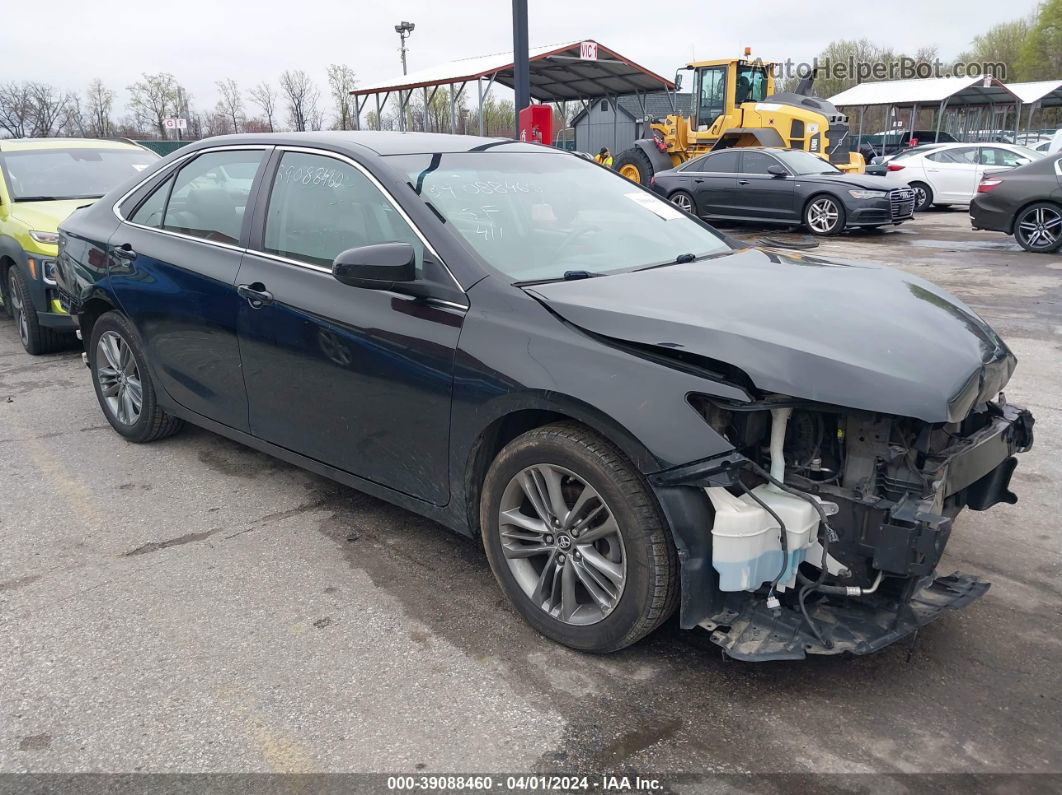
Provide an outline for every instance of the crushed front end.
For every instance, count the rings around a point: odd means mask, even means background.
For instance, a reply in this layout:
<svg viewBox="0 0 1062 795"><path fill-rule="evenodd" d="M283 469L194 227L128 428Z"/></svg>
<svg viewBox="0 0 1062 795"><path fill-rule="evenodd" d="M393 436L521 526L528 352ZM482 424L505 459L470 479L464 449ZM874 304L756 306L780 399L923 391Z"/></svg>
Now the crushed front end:
<svg viewBox="0 0 1062 795"><path fill-rule="evenodd" d="M835 407L774 395L747 404L694 395L690 400L708 423L734 445L734 453L656 476L657 488L703 488L709 498L706 561L699 569L687 550L680 550L684 571L683 626L703 626L730 657L745 660L802 659L806 654L869 653L888 645L936 618L945 608L963 607L986 593L989 583L961 573L939 576L936 570L957 516L965 508L982 510L1018 499L1008 488L1018 454L1030 448L1033 441L1031 413L1000 396L978 404L960 422L940 423Z"/></svg>

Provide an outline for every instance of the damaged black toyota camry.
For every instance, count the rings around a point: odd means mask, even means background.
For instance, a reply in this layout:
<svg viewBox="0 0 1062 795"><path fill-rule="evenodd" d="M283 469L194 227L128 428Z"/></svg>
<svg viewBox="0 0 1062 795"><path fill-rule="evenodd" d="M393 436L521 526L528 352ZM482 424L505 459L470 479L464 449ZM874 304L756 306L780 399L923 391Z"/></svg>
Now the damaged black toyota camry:
<svg viewBox="0 0 1062 795"><path fill-rule="evenodd" d="M101 411L119 434L134 442L156 441L190 422L427 516L482 541L501 589L536 630L573 648L604 653L625 647L652 631L677 610L682 628L703 628L732 657L755 661L876 650L986 593L987 582L936 570L962 509L983 510L1017 500L1008 488L1017 458L1032 445L1032 416L1002 395L1017 361L997 334L972 310L928 281L881 267L744 247L609 170L548 147L495 139L391 133L309 133L221 137L182 149L62 224L58 281L63 300L77 321Z"/></svg>

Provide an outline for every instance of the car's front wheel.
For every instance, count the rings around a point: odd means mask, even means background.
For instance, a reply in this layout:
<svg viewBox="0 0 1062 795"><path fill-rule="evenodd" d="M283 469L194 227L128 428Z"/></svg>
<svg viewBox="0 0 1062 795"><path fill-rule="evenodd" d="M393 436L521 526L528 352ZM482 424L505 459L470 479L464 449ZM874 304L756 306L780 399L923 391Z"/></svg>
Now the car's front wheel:
<svg viewBox="0 0 1062 795"><path fill-rule="evenodd" d="M22 344L25 350L33 356L58 351L65 342L64 335L50 328L41 325L31 298L29 288L17 266L11 266L8 271L7 297L10 305L10 313L14 321Z"/></svg>
<svg viewBox="0 0 1062 795"><path fill-rule="evenodd" d="M93 326L87 353L97 398L108 421L119 434L133 442L150 442L173 434L182 427L182 421L164 412L158 404L153 382L146 364L146 358L138 336L130 321L118 312L108 312L100 317Z"/></svg>
<svg viewBox="0 0 1062 795"><path fill-rule="evenodd" d="M844 208L838 199L828 195L818 195L808 202L804 212L804 224L814 235L827 236L839 234L845 227L846 217Z"/></svg>
<svg viewBox="0 0 1062 795"><path fill-rule="evenodd" d="M1059 249L1062 244L1062 207L1048 202L1040 202L1022 210L1016 219L1014 226L1014 235L1019 244L1028 251L1038 253L1050 253Z"/></svg>
<svg viewBox="0 0 1062 795"><path fill-rule="evenodd" d="M484 543L492 569L504 592L528 622L545 636L580 651L611 652L632 644L656 628L675 610L678 591L676 552L665 521L648 484L616 447L577 424L561 423L530 430L507 445L494 460L485 478L480 507Z"/></svg>

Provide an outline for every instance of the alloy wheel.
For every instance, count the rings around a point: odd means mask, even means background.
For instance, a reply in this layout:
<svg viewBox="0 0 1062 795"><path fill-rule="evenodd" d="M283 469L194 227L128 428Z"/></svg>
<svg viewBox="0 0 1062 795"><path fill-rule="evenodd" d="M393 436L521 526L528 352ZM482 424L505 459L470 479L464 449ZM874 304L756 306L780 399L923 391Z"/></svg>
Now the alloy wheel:
<svg viewBox="0 0 1062 795"><path fill-rule="evenodd" d="M839 216L839 210L835 202L831 199L825 197L816 200L809 206L807 216L807 224L815 231L821 233L828 233L834 230L838 222Z"/></svg>
<svg viewBox="0 0 1062 795"><path fill-rule="evenodd" d="M11 305L11 309L13 317L17 325L20 338L24 346L29 346L29 324L22 301L21 294L18 289L14 268L13 266L9 272L8 285L8 294Z"/></svg>
<svg viewBox="0 0 1062 795"><path fill-rule="evenodd" d="M1058 243L1062 234L1062 214L1048 207L1040 206L1031 209L1022 216L1018 223L1018 232L1027 244L1029 248L1048 251L1053 250Z"/></svg>
<svg viewBox="0 0 1062 795"><path fill-rule="evenodd" d="M915 201L915 209L920 210L925 209L927 202L927 194L925 188L918 186L913 186Z"/></svg>
<svg viewBox="0 0 1062 795"><path fill-rule="evenodd" d="M112 414L119 423L129 426L134 425L140 417L143 405L143 389L139 371L136 361L128 344L119 334L113 331L106 331L100 338L97 345L96 360L96 374L102 395Z"/></svg>
<svg viewBox="0 0 1062 795"><path fill-rule="evenodd" d="M534 604L552 617L569 625L584 626L597 623L610 614L619 602L626 578L626 560L620 528L611 510L597 490L584 479L570 470L550 464L538 464L526 468L513 477L503 492L498 516L503 555L516 582Z"/></svg>
<svg viewBox="0 0 1062 795"><path fill-rule="evenodd" d="M694 210L691 198L686 194L681 193L674 195L671 200L675 205L688 214L694 214Z"/></svg>

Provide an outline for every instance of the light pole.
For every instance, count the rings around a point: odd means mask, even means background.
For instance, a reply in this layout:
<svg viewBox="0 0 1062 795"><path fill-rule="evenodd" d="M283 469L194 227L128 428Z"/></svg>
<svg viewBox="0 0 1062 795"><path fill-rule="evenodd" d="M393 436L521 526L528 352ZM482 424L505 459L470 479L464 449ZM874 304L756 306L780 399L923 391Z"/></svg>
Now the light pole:
<svg viewBox="0 0 1062 795"><path fill-rule="evenodd" d="M403 75L407 75L407 64L406 55L407 51L405 43L407 37L414 31L415 24L407 21L403 21L399 24L394 26L395 31L399 34L401 43L401 55Z"/></svg>

